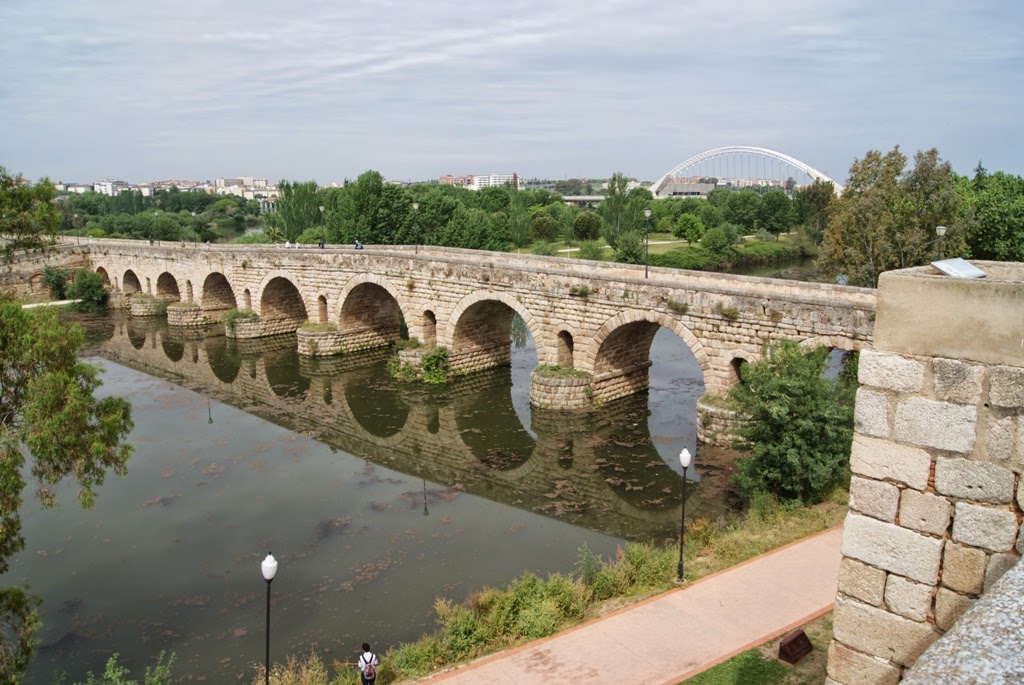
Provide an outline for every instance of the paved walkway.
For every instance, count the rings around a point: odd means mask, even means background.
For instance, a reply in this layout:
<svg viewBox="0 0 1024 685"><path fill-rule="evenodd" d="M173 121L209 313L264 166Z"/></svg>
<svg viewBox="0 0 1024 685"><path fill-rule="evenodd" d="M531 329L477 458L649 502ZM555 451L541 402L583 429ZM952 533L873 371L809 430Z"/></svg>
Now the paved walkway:
<svg viewBox="0 0 1024 685"><path fill-rule="evenodd" d="M673 685L733 656L820 616L832 608L836 592L842 530L837 527L797 542L718 573L612 613L553 636L491 656L424 682L448 685L534 685L543 681L565 684L612 685L639 683Z"/></svg>

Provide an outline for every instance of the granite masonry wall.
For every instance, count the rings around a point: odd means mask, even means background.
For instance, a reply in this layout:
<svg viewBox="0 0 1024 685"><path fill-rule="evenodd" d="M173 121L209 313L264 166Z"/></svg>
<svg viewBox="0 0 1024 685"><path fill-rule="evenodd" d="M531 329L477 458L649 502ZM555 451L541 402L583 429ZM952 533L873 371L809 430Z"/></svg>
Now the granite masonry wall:
<svg viewBox="0 0 1024 685"><path fill-rule="evenodd" d="M892 685L900 680L909 666L1015 563L1024 549L1021 524L1024 487L1020 476L1024 465L1024 264L977 263L989 277L971 281L949 278L928 266L883 274L880 281L874 349L861 352L851 462L850 512L845 523L827 685Z"/></svg>

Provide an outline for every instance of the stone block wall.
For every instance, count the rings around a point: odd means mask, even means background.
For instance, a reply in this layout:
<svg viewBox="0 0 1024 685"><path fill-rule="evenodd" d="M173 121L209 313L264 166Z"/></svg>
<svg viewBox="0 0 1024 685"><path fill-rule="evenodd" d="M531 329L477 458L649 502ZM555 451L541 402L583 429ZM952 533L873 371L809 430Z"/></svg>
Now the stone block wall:
<svg viewBox="0 0 1024 685"><path fill-rule="evenodd" d="M829 653L827 685L895 684L928 646L942 635L1024 552L1021 523L1024 501L1024 353L1024 265L979 264L990 272L988 281L967 282L938 275L929 266L884 274L879 285L876 349L861 352L851 462L850 512L845 523L834 622L834 638ZM916 325L916 336L906 333L907 325ZM1017 346L1003 346L1008 334Z"/></svg>
<svg viewBox="0 0 1024 685"><path fill-rule="evenodd" d="M530 404L534 407L551 410L564 411L585 411L591 409L593 394L590 377L554 377L542 374L535 371L531 373Z"/></svg>
<svg viewBox="0 0 1024 685"><path fill-rule="evenodd" d="M185 304L173 304L167 307L167 320L169 326L197 327L206 325L209 321L204 312L198 304L189 303Z"/></svg>

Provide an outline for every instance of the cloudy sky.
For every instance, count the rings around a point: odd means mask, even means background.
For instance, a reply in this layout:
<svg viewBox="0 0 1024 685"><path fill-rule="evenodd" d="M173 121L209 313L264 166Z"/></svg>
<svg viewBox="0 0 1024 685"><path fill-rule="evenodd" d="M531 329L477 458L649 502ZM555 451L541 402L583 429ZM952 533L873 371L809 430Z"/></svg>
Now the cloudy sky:
<svg viewBox="0 0 1024 685"><path fill-rule="evenodd" d="M1019 0L843 0L731 0L643 0L359 1L105 0L75 2L0 0L0 165L34 178L84 182L110 177L131 181L247 175L337 182L373 168L392 179L423 180L446 174L518 173L528 178L605 177L617 170L650 181L694 154L724 145L755 145L782 151L842 181L852 161L871 149L937 149L962 174L982 160L989 169L1024 174L1024 3Z"/></svg>

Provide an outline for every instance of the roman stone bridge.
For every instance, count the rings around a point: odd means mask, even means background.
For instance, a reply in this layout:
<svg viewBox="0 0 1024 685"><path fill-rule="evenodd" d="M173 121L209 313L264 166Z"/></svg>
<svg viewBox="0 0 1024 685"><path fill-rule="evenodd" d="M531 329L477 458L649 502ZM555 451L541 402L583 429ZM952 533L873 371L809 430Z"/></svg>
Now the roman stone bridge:
<svg viewBox="0 0 1024 685"><path fill-rule="evenodd" d="M849 351L871 346L876 294L871 289L657 268L650 269L613 263L442 248L370 247L358 251L348 247L287 249L280 246L222 246L152 245L138 241L97 240L86 246L94 269L107 279L110 288L127 296L133 316L166 312L171 326L201 325L218 320L230 309L251 312L259 318L235 319L227 326L229 336L243 339L297 332L299 354L318 356L388 345L399 338L402 325L427 347L445 346L452 371L467 373L510 363L512 318L521 316L536 344L538 367L554 366L579 372L565 378L534 372L531 401L539 407L580 410L648 388L649 351L654 334L664 326L684 341L701 367L707 393L720 394L737 381L740 364L758 358L764 345L780 337Z"/></svg>

